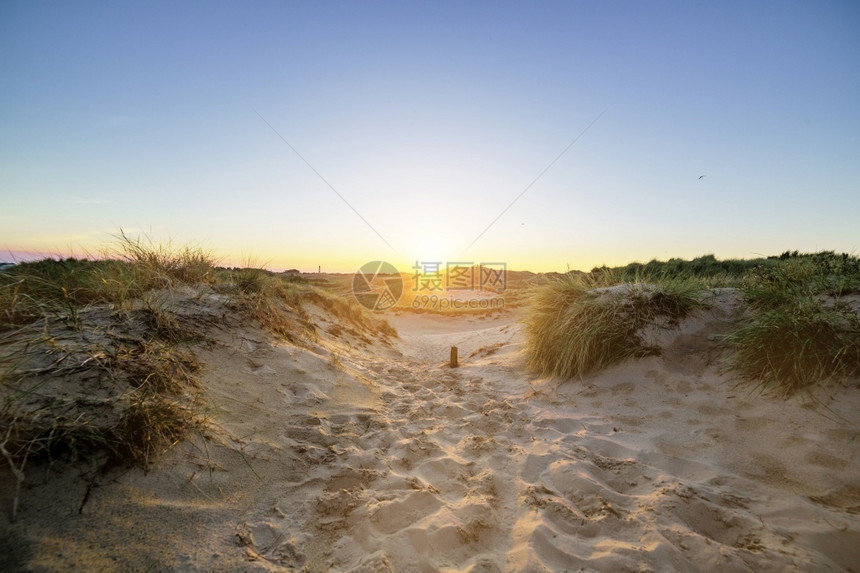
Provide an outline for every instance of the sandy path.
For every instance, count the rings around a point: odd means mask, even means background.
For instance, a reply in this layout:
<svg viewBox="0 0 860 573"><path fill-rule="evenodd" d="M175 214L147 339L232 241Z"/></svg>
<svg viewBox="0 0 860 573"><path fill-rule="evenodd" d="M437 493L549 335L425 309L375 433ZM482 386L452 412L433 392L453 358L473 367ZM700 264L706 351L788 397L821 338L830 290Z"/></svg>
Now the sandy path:
<svg viewBox="0 0 860 573"><path fill-rule="evenodd" d="M361 358L355 366L368 373L378 391L380 405L362 412L341 401L329 401L318 414L339 455L326 465L327 477L294 490L278 502L293 521L286 534L297 552L284 561L272 549L267 553L282 565L312 569L421 571L662 570L837 570L854 567L860 544L857 445L850 439L856 429L857 394L841 393L825 416L799 402L756 397L735 388L706 364L695 374L676 352L697 337L679 332L666 356L627 363L586 381L564 382L534 378L521 367L519 328L512 316L491 320L425 316L398 316L391 320L401 333L401 358ZM444 364L451 345L459 346L464 365L454 371ZM267 527L284 535L283 527L268 519L248 527ZM691 326L704 330L714 325L705 320Z"/></svg>
<svg viewBox="0 0 860 573"><path fill-rule="evenodd" d="M488 319L407 314L390 318L401 335L395 349L324 336L306 348L274 343L259 331L225 331L219 344L203 353L210 415L221 439L195 439L174 450L149 476L133 471L99 484L78 516L84 481L32 488L14 533L33 539L31 563L43 569L146 567L183 570L362 571L829 571L852 570L860 560L860 420L860 398L856 388L837 388L819 396L824 406L757 396L734 386L713 363L709 339L725 318L725 309L691 319L676 332L659 334L664 355L624 363L586 380L561 381L536 377L523 368L520 331L514 314ZM449 347L460 347L461 368L446 367Z"/></svg>

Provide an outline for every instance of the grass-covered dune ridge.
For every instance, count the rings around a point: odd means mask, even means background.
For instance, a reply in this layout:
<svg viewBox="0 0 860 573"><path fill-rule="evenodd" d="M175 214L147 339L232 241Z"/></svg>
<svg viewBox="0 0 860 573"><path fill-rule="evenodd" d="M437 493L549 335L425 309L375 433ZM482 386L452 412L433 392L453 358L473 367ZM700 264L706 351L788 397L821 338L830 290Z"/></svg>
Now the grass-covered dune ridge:
<svg viewBox="0 0 860 573"><path fill-rule="evenodd" d="M73 319L76 312L90 304L107 303L120 307L127 302L138 299L147 291L179 285L210 284L218 280L214 257L204 249L189 247L174 247L131 238L121 232L117 244L100 259L48 259L36 262L19 264L0 273L0 329L26 323L49 314L70 315Z"/></svg>
<svg viewBox="0 0 860 573"><path fill-rule="evenodd" d="M786 252L779 256L748 261L720 261L710 255L689 261L676 259L612 268L595 268L589 273L573 273L549 278L532 291L530 309L525 319L526 347L530 366L543 373L564 377L581 376L632 356L642 356L656 351L642 341L641 328L662 321L666 327L703 305L701 295L716 287L739 288L750 311L724 339L730 368L746 380L788 394L831 380L860 375L860 295L860 261L852 255L827 252L808 254Z"/></svg>
<svg viewBox="0 0 860 573"><path fill-rule="evenodd" d="M122 236L111 258L51 260L20 264L0 272L0 455L18 476L26 463L38 461L98 459L99 463L148 467L163 452L190 431L205 429L207 422L200 379L201 365L196 350L213 345L212 330L255 324L274 335L298 345L311 344L319 337L311 312L322 312L338 323L350 340L390 339L398 335L389 324L351 300L331 293L322 283L311 282L293 274L279 274L260 269L219 269L213 256L200 249L163 246Z"/></svg>

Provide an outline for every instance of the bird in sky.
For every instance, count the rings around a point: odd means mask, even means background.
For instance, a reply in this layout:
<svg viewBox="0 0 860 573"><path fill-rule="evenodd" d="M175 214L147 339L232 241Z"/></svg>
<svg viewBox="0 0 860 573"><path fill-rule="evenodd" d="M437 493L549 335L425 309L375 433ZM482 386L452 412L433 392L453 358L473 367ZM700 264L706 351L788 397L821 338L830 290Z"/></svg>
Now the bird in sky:
<svg viewBox="0 0 860 573"><path fill-rule="evenodd" d="M700 180L704 177L706 176L704 175L700 175L698 179Z"/></svg>

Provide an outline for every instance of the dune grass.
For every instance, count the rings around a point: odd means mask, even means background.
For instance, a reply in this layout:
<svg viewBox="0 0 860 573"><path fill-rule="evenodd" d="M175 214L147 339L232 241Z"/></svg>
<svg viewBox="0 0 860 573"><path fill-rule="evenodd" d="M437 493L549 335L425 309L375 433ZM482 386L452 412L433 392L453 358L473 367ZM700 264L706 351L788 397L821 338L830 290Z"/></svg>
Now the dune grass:
<svg viewBox="0 0 860 573"><path fill-rule="evenodd" d="M199 363L184 343L195 336L171 309L153 293L174 286L211 284L216 278L214 257L202 249L157 245L147 240L133 239L121 231L117 243L105 259L50 259L17 265L0 272L0 440L3 456L18 478L28 461L75 460L97 457L104 463L148 467L163 450L171 446L188 429L199 426L200 417L194 405L199 388Z"/></svg>
<svg viewBox="0 0 860 573"><path fill-rule="evenodd" d="M334 294L298 276L279 274L258 268L220 269L211 254L198 248L156 244L145 238L135 240L120 230L116 245L101 259L65 259L23 263L0 272L0 453L20 482L27 462L97 459L102 463L146 468L190 430L204 427L199 405L201 367L193 352L194 345L205 340L205 331L216 320L202 299L217 301L236 312L232 321L256 320L262 328L297 343L317 336L306 305L318 305L360 337L369 332L384 340L397 335L391 326L353 301Z"/></svg>
<svg viewBox="0 0 860 573"><path fill-rule="evenodd" d="M622 283L612 271L600 270L589 274L568 274L552 278L534 289L525 320L526 350L529 366L545 375L555 375L563 378L580 377L629 357L651 354L656 350L648 347L637 334L640 329L659 320L674 323L702 305L699 284L688 279L663 279L655 283L647 277L639 277L638 282Z"/></svg>
<svg viewBox="0 0 860 573"><path fill-rule="evenodd" d="M779 264L756 268L742 277L740 286L744 291L747 302L756 310L768 310L793 306L796 301L812 297L828 296L838 298L854 293L860 293L860 259L844 254L836 254L831 251L806 255L796 255L780 260Z"/></svg>
<svg viewBox="0 0 860 573"><path fill-rule="evenodd" d="M296 341L302 330L308 330L310 326L301 305L301 300L310 288L300 277L279 275L263 269L247 267L222 272L219 277L218 289L232 295L235 308L240 312L252 317L260 323L262 327L290 341ZM303 324L296 324L296 315L300 318Z"/></svg>
<svg viewBox="0 0 860 573"><path fill-rule="evenodd" d="M107 253L108 257L98 260L68 258L57 260L50 259L17 265L0 273L0 331L20 325L48 315L63 315L75 322L82 308L92 304L107 303L119 306L140 297L149 290L185 284L208 284L215 280L215 258L203 249L188 247L175 248L154 243L145 239L133 239L120 230L117 244Z"/></svg>
<svg viewBox="0 0 860 573"><path fill-rule="evenodd" d="M336 332L347 330L362 338L366 338L361 332L371 333L384 341L397 336L396 330L386 321L362 306L352 297L336 293L342 285L330 285L317 281L311 281L299 275L274 273L263 269L247 267L221 271L216 289L232 295L236 309L249 315L259 322L264 328L292 342L298 342L304 335L316 340L316 327L304 305L311 304L318 306L339 321Z"/></svg>
<svg viewBox="0 0 860 573"><path fill-rule="evenodd" d="M398 337L396 329L387 321L377 316L359 303L353 297L345 297L324 289L316 288L310 294L309 299L345 324L350 324L362 330L372 333L387 343L389 339Z"/></svg>
<svg viewBox="0 0 860 573"><path fill-rule="evenodd" d="M189 332L171 312L147 296L147 288L195 280L208 273L203 267L215 268L202 252L186 250L172 257L162 249L142 267L133 258L101 260L48 260L21 264L0 273L0 450L21 488L27 462L100 460L98 464L149 467L164 450L172 446L186 431L200 426L200 417L193 405L200 385L197 376L199 365L191 354L176 345L189 338ZM138 257L145 251L138 242L133 246ZM196 267L193 273L186 272L186 262ZM104 381L94 386L92 380Z"/></svg>
<svg viewBox="0 0 860 573"><path fill-rule="evenodd" d="M752 312L749 318L723 339L730 352L728 366L744 379L786 396L830 381L860 375L860 320L855 309L846 302L849 295L860 294L860 258L835 252L801 253L794 251L766 259L720 261L709 255L689 261L674 259L613 268L599 267L588 273L567 273L535 289L526 322L527 348L530 365L540 372L564 377L581 376L623 359L652 352L636 334L642 326L664 319L677 320L699 305L698 290L729 286L741 289Z"/></svg>
<svg viewBox="0 0 860 573"><path fill-rule="evenodd" d="M806 255L785 253L778 265L758 269L744 277L742 285L746 300L755 312L747 322L724 339L733 352L728 363L742 378L786 396L835 380L860 375L860 317L845 301L846 296L860 292L860 260L849 255L826 252Z"/></svg>
<svg viewBox="0 0 860 573"><path fill-rule="evenodd" d="M774 257L750 259L735 259L719 260L712 253L689 260L674 258L664 261L654 259L646 263L640 263L636 262L610 269L599 267L592 270L592 274L604 270L611 270L620 281L634 281L640 276L648 276L653 280L687 278L696 278L712 286L733 286L739 278L754 270L778 265L778 257Z"/></svg>
<svg viewBox="0 0 860 573"><path fill-rule="evenodd" d="M810 297L804 297L759 311L751 321L726 337L726 341L733 350L730 361L732 368L744 378L759 384L762 389L771 389L786 396L802 390L807 390L832 380L860 374L860 320L855 312L843 305L828 305L822 300Z"/></svg>
<svg viewBox="0 0 860 573"><path fill-rule="evenodd" d="M211 253L199 247L184 246L178 247L170 243L164 244L156 243L147 238L131 238L120 229L117 243L112 252L118 260L125 262L132 273L136 287L142 291L173 286L177 284L210 284L216 280L215 259Z"/></svg>
<svg viewBox="0 0 860 573"><path fill-rule="evenodd" d="M162 249L147 260L50 260L22 264L0 273L0 381L0 438L8 465L21 469L29 461L48 461L63 457L75 460L96 456L111 464L147 466L179 437L180 431L198 424L193 406L199 386L199 363L181 343L190 338L189 331L167 307L157 302L146 289L205 279L213 267L200 252L180 251L172 258ZM135 257L143 257L145 248L135 243Z"/></svg>

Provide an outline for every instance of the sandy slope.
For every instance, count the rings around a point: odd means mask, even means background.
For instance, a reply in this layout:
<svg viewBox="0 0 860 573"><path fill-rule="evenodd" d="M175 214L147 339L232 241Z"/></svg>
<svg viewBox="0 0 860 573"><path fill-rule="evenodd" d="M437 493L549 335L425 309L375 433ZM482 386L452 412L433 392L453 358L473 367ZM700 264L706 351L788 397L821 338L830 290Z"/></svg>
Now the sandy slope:
<svg viewBox="0 0 860 573"><path fill-rule="evenodd" d="M492 318L403 314L390 319L402 337L395 347L325 334L328 318L318 311L321 339L303 348L278 343L254 328L221 330L213 347L203 352L210 421L217 430L211 440L196 437L173 450L153 472L98 476L81 514L77 514L91 475L67 471L25 491L18 523L3 525L5 565L49 570L81 568L225 570L482 571L853 570L860 561L860 416L858 388L834 388L818 395L820 404L754 395L719 372L713 338L737 314L737 298L722 292L711 309L687 320L676 330L651 333L663 356L627 362L584 380L540 379L524 369L520 352L522 340L515 314ZM454 371L445 365L451 345L459 346L462 366Z"/></svg>

